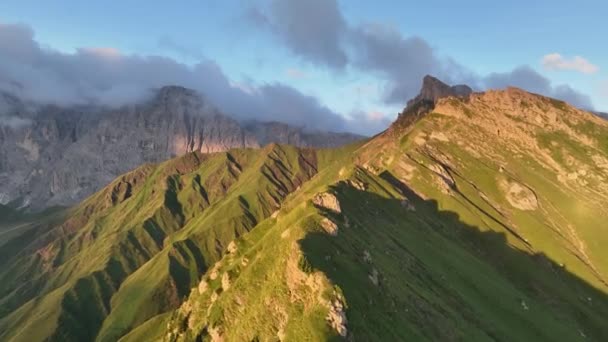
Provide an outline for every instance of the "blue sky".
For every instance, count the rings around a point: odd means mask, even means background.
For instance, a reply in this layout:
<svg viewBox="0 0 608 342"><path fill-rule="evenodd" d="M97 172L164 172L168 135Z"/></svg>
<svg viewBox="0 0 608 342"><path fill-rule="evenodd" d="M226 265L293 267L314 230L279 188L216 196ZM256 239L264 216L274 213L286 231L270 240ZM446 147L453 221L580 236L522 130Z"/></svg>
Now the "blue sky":
<svg viewBox="0 0 608 342"><path fill-rule="evenodd" d="M550 83L530 90L557 96L559 85L567 85L575 92L588 96L597 110L608 110L608 48L604 42L608 34L608 26L603 24L608 8L608 1L515 1L489 3L475 0L449 1L434 0L411 2L402 1L314 0L320 10L312 14L295 0L161 1L93 1L59 0L55 1L3 0L0 4L0 24L25 24L33 30L35 41L42 46L70 54L84 47L116 48L122 55L165 56L185 65L194 65L202 60L213 60L234 86L253 87L269 84L287 84L303 94L312 96L335 113L349 117L364 113L368 118L381 115L390 119L401 110L419 79L406 82L401 79L419 77L419 72L435 71L451 81L472 81L481 89L514 82L516 86L527 87L527 78L510 77L514 69L524 66ZM399 53L414 54L419 43L433 56L403 58L403 64L412 64L411 68L399 65ZM379 56L369 57L381 42L386 50L392 42L403 47ZM291 24L291 19L315 32L285 32ZM490 82L487 76L499 72L501 82ZM347 63L336 63L335 55L345 54ZM560 54L543 65L543 57L555 53ZM456 73L446 66L448 60L458 65ZM316 21L329 12L325 27ZM339 40L324 40L333 33L340 35ZM414 44L411 37L419 37L422 41ZM386 94L396 89L389 102ZM334 44L340 44L340 52L332 48ZM424 63L427 58L435 59L433 63ZM258 21L252 19L252 13L257 14ZM324 46L312 46L318 42Z"/></svg>

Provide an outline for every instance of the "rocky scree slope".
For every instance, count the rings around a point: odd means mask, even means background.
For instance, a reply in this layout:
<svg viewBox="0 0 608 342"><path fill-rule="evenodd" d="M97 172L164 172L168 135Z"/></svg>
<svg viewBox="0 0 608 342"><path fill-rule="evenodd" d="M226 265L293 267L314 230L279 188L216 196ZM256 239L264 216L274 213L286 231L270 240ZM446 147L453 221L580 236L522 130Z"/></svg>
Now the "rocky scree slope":
<svg viewBox="0 0 608 342"><path fill-rule="evenodd" d="M608 167L607 122L559 101L514 89L456 96L413 102L387 131L373 139L342 148L315 151L275 145L261 150L237 150L207 155L195 153L155 166L145 166L123 176L73 209L30 221L1 246L0 340L196 341L299 340L466 340L605 341L608 335L604 317L608 314L607 259L604 250Z"/></svg>

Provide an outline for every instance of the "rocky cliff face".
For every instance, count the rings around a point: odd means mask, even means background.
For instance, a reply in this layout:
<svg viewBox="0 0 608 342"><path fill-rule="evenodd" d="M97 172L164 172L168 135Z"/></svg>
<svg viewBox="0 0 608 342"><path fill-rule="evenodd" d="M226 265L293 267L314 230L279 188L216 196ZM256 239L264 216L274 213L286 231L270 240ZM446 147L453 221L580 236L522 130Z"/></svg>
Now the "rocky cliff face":
<svg viewBox="0 0 608 342"><path fill-rule="evenodd" d="M407 106L410 107L423 101L435 102L439 99L451 96L458 97L464 97L468 96L472 93L472 89L466 85L458 85L450 86L432 76L428 75L423 78L423 84L419 95L407 102Z"/></svg>
<svg viewBox="0 0 608 342"><path fill-rule="evenodd" d="M254 148L273 142L320 147L335 146L356 140L359 136L329 133L305 134L300 130L278 123L257 123L248 129L235 120L221 113L192 90L175 86L168 86L160 89L150 101L114 109L94 107L74 107L66 108L48 105L42 106L25 103L10 94L2 94L0 125L0 203L15 206L27 206L38 209L54 205L69 205L84 198L108 183L117 176L142 164L159 162L188 152L199 151L206 153L223 151L233 148L249 147Z"/></svg>

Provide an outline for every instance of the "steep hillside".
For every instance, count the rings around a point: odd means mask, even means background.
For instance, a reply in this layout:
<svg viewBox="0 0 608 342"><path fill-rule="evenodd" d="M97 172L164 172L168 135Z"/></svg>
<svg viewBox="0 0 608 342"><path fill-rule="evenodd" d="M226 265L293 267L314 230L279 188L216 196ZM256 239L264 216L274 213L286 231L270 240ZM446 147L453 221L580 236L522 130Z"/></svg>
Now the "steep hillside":
<svg viewBox="0 0 608 342"><path fill-rule="evenodd" d="M156 166L146 165L121 177L80 205L63 213L65 218L58 223L42 219L38 224L0 248L0 296L0 339L33 341L48 338L55 340L91 340L97 336L102 340L112 341L148 318L177 306L200 276L219 258L229 242L250 230L280 207L287 196L316 173L319 164L317 151L272 145L260 150L236 150L225 153L207 154L194 153Z"/></svg>
<svg viewBox="0 0 608 342"><path fill-rule="evenodd" d="M307 184L277 214L238 241L235 248L206 274L185 303L170 316L159 316L149 324L168 327L156 330L145 324L124 338L135 341L144 337L174 341L202 339L234 341L251 340L325 340L343 337L353 340L533 340L557 341L606 340L608 333L603 317L608 311L606 255L601 248L606 237L606 170L604 166L607 124L561 102L513 89L476 95L463 99L450 98L413 103L387 132L358 149L348 161L339 161Z"/></svg>
<svg viewBox="0 0 608 342"><path fill-rule="evenodd" d="M260 150L245 149L213 154L194 153L157 165L146 165L123 176L73 209L40 218L0 247L0 341L56 341L206 341L331 340L388 341L407 340L604 341L608 339L608 256L601 246L606 246L608 209L608 122L555 100L513 89L465 95L448 93L413 100L388 130L373 139L339 149L315 150L272 145Z"/></svg>

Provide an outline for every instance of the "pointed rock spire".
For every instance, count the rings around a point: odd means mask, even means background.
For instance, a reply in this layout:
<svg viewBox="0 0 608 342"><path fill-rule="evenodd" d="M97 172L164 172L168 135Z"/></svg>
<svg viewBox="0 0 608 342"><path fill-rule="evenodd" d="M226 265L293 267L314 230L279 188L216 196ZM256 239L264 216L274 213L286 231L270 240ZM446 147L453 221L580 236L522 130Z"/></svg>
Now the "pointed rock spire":
<svg viewBox="0 0 608 342"><path fill-rule="evenodd" d="M436 102L438 99L451 96L462 97L466 97L472 93L472 89L466 85L460 85L450 86L430 75L426 75L423 79L422 87L419 95L407 102L407 107L410 107L419 102L424 101Z"/></svg>

